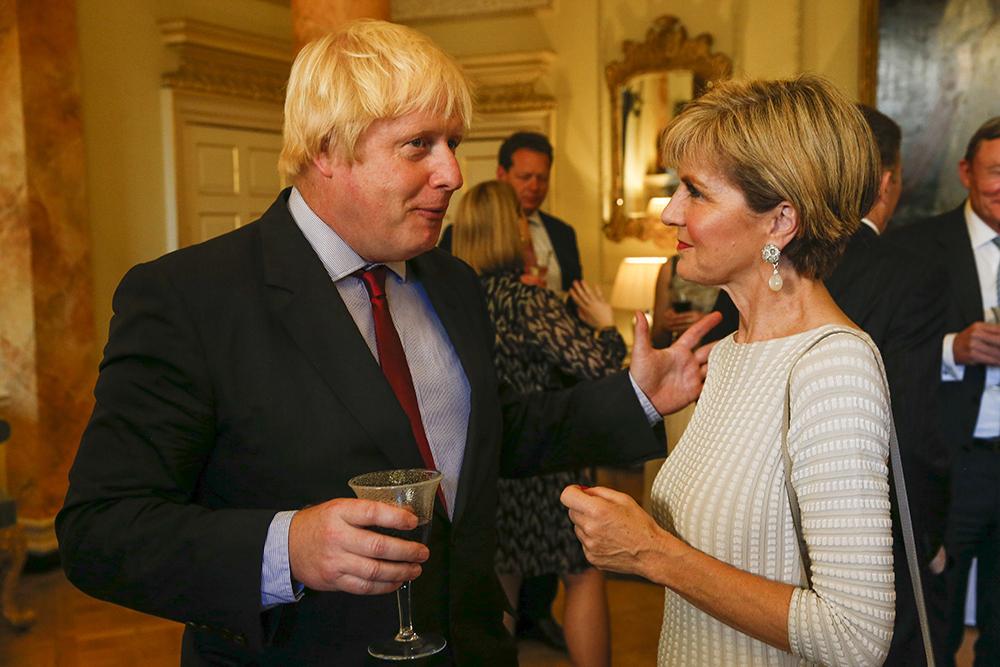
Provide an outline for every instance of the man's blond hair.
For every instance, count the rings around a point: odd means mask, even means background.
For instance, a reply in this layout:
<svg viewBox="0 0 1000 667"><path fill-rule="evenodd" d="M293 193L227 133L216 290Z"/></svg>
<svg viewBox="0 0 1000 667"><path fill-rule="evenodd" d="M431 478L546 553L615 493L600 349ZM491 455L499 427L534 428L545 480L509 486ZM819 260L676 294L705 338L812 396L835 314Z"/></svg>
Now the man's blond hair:
<svg viewBox="0 0 1000 667"><path fill-rule="evenodd" d="M319 154L330 152L350 161L356 159L355 148L360 137L375 120L397 118L415 112L441 114L445 118L458 117L468 128L472 113L472 96L468 80L457 63L425 36L410 28L382 21L364 19L349 23L339 30L311 42L300 51L293 64L287 88L284 112L283 144L278 168L290 179L294 179Z"/></svg>
<svg viewBox="0 0 1000 667"><path fill-rule="evenodd" d="M803 277L823 279L833 270L850 236L859 228L861 217L869 211L878 193L881 173L878 150L871 131L857 107L826 80L811 74L787 80L725 81L688 104L666 129L662 146L666 165L702 163L719 169L730 183L742 191L751 210L762 214L786 200L792 204L800 218L797 234L781 253Z"/></svg>
<svg viewBox="0 0 1000 667"><path fill-rule="evenodd" d="M473 187L462 197L457 207L453 228L452 251L454 255L469 264L477 273L481 274L516 268L522 263L519 221L523 214L515 190L508 183L490 179Z"/></svg>

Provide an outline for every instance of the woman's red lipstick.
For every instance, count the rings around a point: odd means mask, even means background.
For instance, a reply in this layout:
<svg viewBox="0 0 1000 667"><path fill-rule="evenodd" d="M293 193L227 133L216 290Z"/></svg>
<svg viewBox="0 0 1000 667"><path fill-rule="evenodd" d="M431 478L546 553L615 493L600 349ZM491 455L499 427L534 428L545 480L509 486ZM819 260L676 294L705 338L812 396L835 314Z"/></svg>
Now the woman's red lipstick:
<svg viewBox="0 0 1000 667"><path fill-rule="evenodd" d="M680 251L688 248L693 247L692 245L679 240L677 242L677 250Z"/></svg>

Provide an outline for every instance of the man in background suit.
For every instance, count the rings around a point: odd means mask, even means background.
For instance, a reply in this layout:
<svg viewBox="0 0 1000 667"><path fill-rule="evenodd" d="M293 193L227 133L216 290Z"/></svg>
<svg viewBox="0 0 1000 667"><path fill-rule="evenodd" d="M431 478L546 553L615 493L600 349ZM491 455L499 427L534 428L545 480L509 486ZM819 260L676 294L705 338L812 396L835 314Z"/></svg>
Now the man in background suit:
<svg viewBox="0 0 1000 667"><path fill-rule="evenodd" d="M540 265L547 267L545 278L547 288L557 292L567 292L575 280L582 279L582 269L575 232L569 224L540 210L547 196L554 153L548 138L537 132L517 132L508 137L501 145L498 154L497 179L509 183L514 189L528 222L534 253ZM552 604L558 591L558 577L554 575L543 575L524 579L519 597L517 631L518 636L538 640L560 650L567 650L562 629L552 616ZM448 227L442 236L440 248L451 251L452 229ZM575 312L575 304L570 300L571 309Z"/></svg>
<svg viewBox="0 0 1000 667"><path fill-rule="evenodd" d="M582 279L582 268L575 232L569 224L539 209L547 196L554 153L551 143L543 134L532 132L517 132L508 137L502 144L498 152L497 179L508 183L514 188L529 224L533 248L540 264L548 267L546 277L548 289L558 292L567 292L575 280ZM443 249L451 251L451 227L444 230L440 245Z"/></svg>
<svg viewBox="0 0 1000 667"><path fill-rule="evenodd" d="M503 593L494 573L496 477L652 456L661 446L650 425L658 412L677 410L699 393L706 352L692 353L696 332L666 352L652 352L645 329L639 330L631 370L568 391L502 400L491 359L494 337L477 277L467 266L434 248L451 195L463 184L455 154L471 115L471 95L459 65L415 30L379 21L357 21L304 47L295 60L287 88L281 168L293 183L259 220L223 236L135 267L122 279L95 394L96 404L70 475L70 489L56 522L64 568L70 581L96 597L185 623L182 664L361 665L371 642L391 638L399 626L394 590L411 578L415 628L443 635L449 642L436 664L514 665L517 651L502 624ZM414 529L418 519L405 509L354 498L347 480L372 470L435 467L444 475L427 546L373 531Z"/></svg>
<svg viewBox="0 0 1000 667"><path fill-rule="evenodd" d="M965 596L971 560L977 558L977 624L980 634L975 646L975 665L1000 665L1000 500L997 491L1000 487L1000 326L997 322L1000 218L1000 117L993 117L975 132L959 165L959 175L970 196L956 209L904 228L895 238L940 261L940 276L951 285L946 297L945 334L939 337L942 361L935 387L940 406L942 437L956 451L951 483L952 495L945 542L950 563L947 575L949 600L947 657L942 664L954 664L954 655L963 640Z"/></svg>
<svg viewBox="0 0 1000 667"><path fill-rule="evenodd" d="M849 318L870 335L880 350L886 369L903 466L934 647L938 662L944 658L945 635L946 587L941 575L945 556L942 549L948 504L949 448L941 441L936 424L937 406L929 387L938 381L941 358L940 340L943 333L947 280L931 269L926 258L881 237L895 210L901 191L900 127L888 117L872 108L859 105L879 148L882 170L879 196L846 247L840 262L825 282L832 297ZM902 667L926 663L896 505L894 499L894 568L897 596L895 629L886 664ZM737 329L739 314L726 293L721 291L715 307L723 313L723 322L705 337L714 341Z"/></svg>

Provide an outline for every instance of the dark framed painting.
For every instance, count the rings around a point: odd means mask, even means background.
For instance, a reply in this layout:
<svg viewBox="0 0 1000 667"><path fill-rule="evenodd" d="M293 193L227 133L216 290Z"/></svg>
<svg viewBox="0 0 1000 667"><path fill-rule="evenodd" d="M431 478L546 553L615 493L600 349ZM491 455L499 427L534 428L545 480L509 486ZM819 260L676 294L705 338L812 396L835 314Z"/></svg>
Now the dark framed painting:
<svg viewBox="0 0 1000 667"><path fill-rule="evenodd" d="M902 128L903 195L891 225L895 226L955 208L967 195L958 177L958 165L971 135L985 120L1000 114L1000 0L861 0L860 98L894 119Z"/></svg>

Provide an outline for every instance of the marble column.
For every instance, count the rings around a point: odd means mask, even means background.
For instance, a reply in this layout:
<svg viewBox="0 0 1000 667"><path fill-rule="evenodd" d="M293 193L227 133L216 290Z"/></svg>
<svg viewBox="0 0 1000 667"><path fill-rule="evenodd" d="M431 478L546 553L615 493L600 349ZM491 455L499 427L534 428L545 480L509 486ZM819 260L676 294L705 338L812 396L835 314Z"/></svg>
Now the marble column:
<svg viewBox="0 0 1000 667"><path fill-rule="evenodd" d="M0 85L5 93L0 100L0 277L0 396L6 395L5 417L11 424L11 438L6 445L6 492L18 501L18 522L25 528L31 552L45 552L56 548L51 523L65 496L68 471L92 406L98 352L94 334L80 93L80 69L75 0L0 0Z"/></svg>
<svg viewBox="0 0 1000 667"><path fill-rule="evenodd" d="M296 52L306 43L336 29L344 23L357 18L372 18L390 20L390 0L291 0L292 24Z"/></svg>

